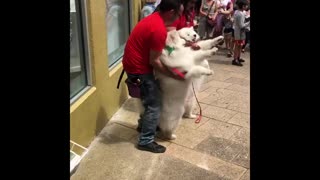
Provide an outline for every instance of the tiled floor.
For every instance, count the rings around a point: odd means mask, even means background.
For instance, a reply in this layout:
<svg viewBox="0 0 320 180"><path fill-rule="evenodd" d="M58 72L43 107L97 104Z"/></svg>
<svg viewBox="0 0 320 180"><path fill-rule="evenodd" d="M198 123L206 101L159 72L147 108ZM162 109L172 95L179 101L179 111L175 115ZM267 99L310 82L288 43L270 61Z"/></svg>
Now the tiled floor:
<svg viewBox="0 0 320 180"><path fill-rule="evenodd" d="M231 58L225 57L225 51L221 50L210 62L210 66L214 70L215 74L208 77L199 94L199 98L203 111L204 116L199 124L195 124L193 119L183 119L176 133L178 138L176 140L168 141L157 139L157 142L167 147L167 151L163 154L155 154L137 150L134 145L137 141L138 134L135 129L137 125L137 121L139 114L135 104L136 99L129 99L113 117L92 144L88 153L84 158L75 174L70 178L74 180L136 179L214 179L248 180L250 176L250 137L249 139L250 128L250 61L248 52L241 54L246 61L243 67L240 67L231 65Z"/></svg>

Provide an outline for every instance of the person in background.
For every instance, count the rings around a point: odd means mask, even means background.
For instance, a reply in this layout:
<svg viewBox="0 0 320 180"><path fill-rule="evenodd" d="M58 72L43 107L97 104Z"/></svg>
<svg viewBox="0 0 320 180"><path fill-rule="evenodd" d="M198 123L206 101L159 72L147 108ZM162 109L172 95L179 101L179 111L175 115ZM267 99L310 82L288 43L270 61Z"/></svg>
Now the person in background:
<svg viewBox="0 0 320 180"><path fill-rule="evenodd" d="M156 0L146 0L146 1L141 11L140 18L140 20L144 18L153 13L156 8Z"/></svg>
<svg viewBox="0 0 320 180"><path fill-rule="evenodd" d="M222 24L224 28L223 32L224 36L225 45L227 50L228 50L227 56L230 57L232 57L233 53L233 40L232 35L234 30L233 29L233 19L231 15L231 14L227 15L223 18Z"/></svg>
<svg viewBox="0 0 320 180"><path fill-rule="evenodd" d="M240 58L241 54L241 49L245 42L245 28L249 27L250 25L250 21L246 23L244 23L245 21L245 15L244 11L247 7L248 5L248 1L246 0L237 0L237 5L238 9L235 11L234 16L234 59L232 62L233 65L242 66L241 62L245 62L244 60Z"/></svg>
<svg viewBox="0 0 320 180"><path fill-rule="evenodd" d="M217 21L215 28L214 27L213 38L214 38L223 34L222 29L223 31L223 19L230 14L232 14L233 10L233 5L232 0L216 0L218 8L217 7L218 14L216 18L216 23ZM221 46L223 43L222 41L222 43Z"/></svg>
<svg viewBox="0 0 320 180"><path fill-rule="evenodd" d="M245 43L242 47L242 51L243 53L245 52L245 48L248 43L249 43L250 39L250 26L246 28L245 31L246 36ZM245 23L250 21L250 3L248 7L248 8L245 12L246 16L245 14Z"/></svg>
<svg viewBox="0 0 320 180"><path fill-rule="evenodd" d="M200 15L199 22L198 33L201 39L203 39L212 38L213 26L210 26L207 22L207 15L209 15L209 19L210 18L214 21L215 21L217 13L216 14L217 7L215 1L216 0L203 0L201 5L200 10L199 17Z"/></svg>

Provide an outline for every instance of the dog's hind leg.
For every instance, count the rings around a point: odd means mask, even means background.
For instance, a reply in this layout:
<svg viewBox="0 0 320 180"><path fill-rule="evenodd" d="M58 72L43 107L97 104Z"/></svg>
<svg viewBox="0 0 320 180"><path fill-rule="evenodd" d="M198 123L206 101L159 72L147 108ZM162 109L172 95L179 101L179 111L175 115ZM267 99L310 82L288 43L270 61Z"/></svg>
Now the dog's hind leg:
<svg viewBox="0 0 320 180"><path fill-rule="evenodd" d="M177 138L177 136L170 131L161 131L160 139L161 138L168 139L169 140L173 140Z"/></svg>
<svg viewBox="0 0 320 180"><path fill-rule="evenodd" d="M176 139L177 136L174 133L180 122L182 115L184 111L184 107L182 105L181 109L177 110L179 109L174 110L172 109L169 111L162 112L161 118L159 124L160 129L161 133L160 137L162 137L166 139L170 139L171 140Z"/></svg>
<svg viewBox="0 0 320 180"><path fill-rule="evenodd" d="M193 96L191 96L187 98L185 104L185 111L183 117L188 118L189 118L193 119L197 117L192 111L193 111L195 103L194 104L195 100ZM193 95L192 93L191 95Z"/></svg>

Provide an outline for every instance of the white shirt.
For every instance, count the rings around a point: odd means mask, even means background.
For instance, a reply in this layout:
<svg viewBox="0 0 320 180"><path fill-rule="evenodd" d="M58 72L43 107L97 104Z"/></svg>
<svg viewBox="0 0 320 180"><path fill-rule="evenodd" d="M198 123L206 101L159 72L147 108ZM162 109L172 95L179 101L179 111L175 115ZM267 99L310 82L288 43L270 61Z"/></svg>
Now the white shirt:
<svg viewBox="0 0 320 180"><path fill-rule="evenodd" d="M157 0L155 4L155 8L156 7L160 4L161 0Z"/></svg>
<svg viewBox="0 0 320 180"><path fill-rule="evenodd" d="M220 2L224 7L225 9L230 1L231 3L231 0L220 0Z"/></svg>

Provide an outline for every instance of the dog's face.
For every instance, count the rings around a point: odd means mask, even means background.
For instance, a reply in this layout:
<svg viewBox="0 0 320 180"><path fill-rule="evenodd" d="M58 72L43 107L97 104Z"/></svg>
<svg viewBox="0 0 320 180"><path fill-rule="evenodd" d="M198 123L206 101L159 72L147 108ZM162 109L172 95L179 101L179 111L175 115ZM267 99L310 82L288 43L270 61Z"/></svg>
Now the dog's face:
<svg viewBox="0 0 320 180"><path fill-rule="evenodd" d="M187 28L183 28L178 31L181 38L187 41L191 42L195 42L199 40L200 38L200 37L195 31L193 27L185 27Z"/></svg>

